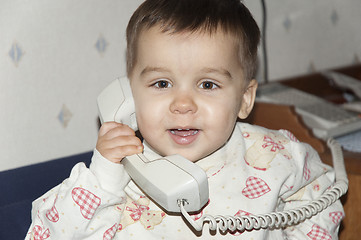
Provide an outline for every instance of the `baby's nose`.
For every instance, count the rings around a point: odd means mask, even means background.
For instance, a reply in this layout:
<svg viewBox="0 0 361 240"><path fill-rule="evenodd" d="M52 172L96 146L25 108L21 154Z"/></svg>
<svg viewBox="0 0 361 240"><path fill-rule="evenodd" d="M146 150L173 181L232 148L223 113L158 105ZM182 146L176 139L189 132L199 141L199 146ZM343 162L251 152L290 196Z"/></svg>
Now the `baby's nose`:
<svg viewBox="0 0 361 240"><path fill-rule="evenodd" d="M193 113L197 112L198 108L193 96L190 94L185 93L183 94L179 94L175 97L170 106L170 110L172 113L181 114Z"/></svg>

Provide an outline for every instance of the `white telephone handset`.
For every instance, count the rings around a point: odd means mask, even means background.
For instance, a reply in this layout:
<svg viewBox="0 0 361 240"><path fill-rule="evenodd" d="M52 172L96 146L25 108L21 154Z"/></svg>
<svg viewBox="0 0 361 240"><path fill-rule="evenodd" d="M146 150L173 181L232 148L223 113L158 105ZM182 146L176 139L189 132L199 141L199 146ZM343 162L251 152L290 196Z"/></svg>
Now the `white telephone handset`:
<svg viewBox="0 0 361 240"><path fill-rule="evenodd" d="M208 182L206 174L200 167L179 155L173 155L150 161L142 154L137 154L124 158L121 162L130 176L139 187L152 199L168 212L180 212L179 202L187 202L184 206L185 210L189 212L195 212L200 210L208 201L209 194L208 187ZM102 91L97 99L101 123L111 121L119 122L129 125L135 132L137 128L134 103L129 81L126 77L115 80Z"/></svg>

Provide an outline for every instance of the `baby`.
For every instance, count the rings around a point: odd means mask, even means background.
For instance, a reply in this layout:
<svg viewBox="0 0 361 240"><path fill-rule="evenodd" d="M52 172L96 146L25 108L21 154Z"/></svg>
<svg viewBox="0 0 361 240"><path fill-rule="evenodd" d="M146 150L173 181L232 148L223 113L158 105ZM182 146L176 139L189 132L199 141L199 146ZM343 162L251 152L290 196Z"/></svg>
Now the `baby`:
<svg viewBox="0 0 361 240"><path fill-rule="evenodd" d="M134 97L139 131L144 141L140 140L129 126L114 122L104 123L100 129L97 143L89 170L82 162L74 166L69 178L33 203L32 220L26 239L214 239L337 239L338 229L344 214L341 204L337 202L319 214L297 225L281 229L271 229L248 231L210 231L205 225L202 232L197 232L184 221L181 216L167 213L145 195L134 183L123 168L122 161L124 157L143 152L148 159L153 160L163 156L179 154L201 167L207 174L209 185L209 201L200 211L191 215L195 220L205 214L233 216L268 213L274 211L291 209L304 204L320 195L334 183L334 172L330 167L322 164L316 152L307 144L301 143L287 130L274 131L238 122L237 118L246 119L253 107L257 86L255 77L258 44L260 36L259 29L248 9L238 0L146 0L133 14L127 28L127 72ZM160 168L159 175L167 174Z"/></svg>

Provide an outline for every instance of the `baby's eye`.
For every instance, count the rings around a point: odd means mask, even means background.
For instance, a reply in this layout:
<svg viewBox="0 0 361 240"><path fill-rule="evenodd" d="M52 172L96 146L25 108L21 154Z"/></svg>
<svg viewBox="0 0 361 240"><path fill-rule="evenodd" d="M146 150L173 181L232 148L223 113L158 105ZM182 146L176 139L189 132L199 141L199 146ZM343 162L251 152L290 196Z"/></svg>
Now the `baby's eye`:
<svg viewBox="0 0 361 240"><path fill-rule="evenodd" d="M213 89L218 88L218 85L210 81L205 81L200 84L200 88L209 90Z"/></svg>
<svg viewBox="0 0 361 240"><path fill-rule="evenodd" d="M153 84L154 87L159 88L169 88L173 86L168 82L164 80L160 80Z"/></svg>

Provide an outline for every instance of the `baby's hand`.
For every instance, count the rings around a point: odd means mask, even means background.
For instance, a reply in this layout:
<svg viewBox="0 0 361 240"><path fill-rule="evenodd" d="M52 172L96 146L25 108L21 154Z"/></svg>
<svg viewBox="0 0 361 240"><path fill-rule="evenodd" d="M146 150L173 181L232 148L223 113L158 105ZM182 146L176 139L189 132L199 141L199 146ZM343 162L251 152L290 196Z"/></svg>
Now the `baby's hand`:
<svg viewBox="0 0 361 240"><path fill-rule="evenodd" d="M101 127L99 131L97 143L96 148L101 155L112 162L119 163L124 157L143 152L143 146L139 138L135 136L135 131L128 126L124 124L113 122L105 122Z"/></svg>

